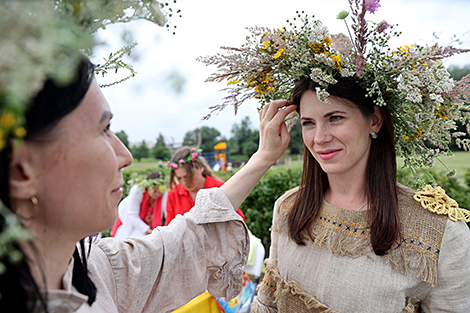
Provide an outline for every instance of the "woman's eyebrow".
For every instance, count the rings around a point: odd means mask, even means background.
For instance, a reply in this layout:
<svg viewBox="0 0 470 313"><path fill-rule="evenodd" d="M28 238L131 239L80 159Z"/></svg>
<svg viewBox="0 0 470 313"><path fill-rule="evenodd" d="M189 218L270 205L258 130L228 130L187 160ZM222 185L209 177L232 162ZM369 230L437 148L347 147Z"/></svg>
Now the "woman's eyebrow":
<svg viewBox="0 0 470 313"><path fill-rule="evenodd" d="M113 118L113 114L109 111L104 111L102 114L101 118L99 122L100 123L104 122L105 120L108 121L112 119Z"/></svg>
<svg viewBox="0 0 470 313"><path fill-rule="evenodd" d="M346 112L339 110L336 110L329 112L324 115L324 117L329 117L335 114L339 114L338 113L342 114L346 114Z"/></svg>

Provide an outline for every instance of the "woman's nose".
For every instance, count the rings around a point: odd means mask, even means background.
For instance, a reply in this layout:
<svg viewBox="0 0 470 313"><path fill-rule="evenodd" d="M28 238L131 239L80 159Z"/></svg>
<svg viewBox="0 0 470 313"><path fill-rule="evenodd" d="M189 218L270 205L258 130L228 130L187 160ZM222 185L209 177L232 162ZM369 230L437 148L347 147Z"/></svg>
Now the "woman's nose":
<svg viewBox="0 0 470 313"><path fill-rule="evenodd" d="M125 145L122 143L120 139L113 134L115 137L116 143L115 141L114 147L116 155L118 159L119 164L119 168L120 170L132 164L133 159L132 155Z"/></svg>
<svg viewBox="0 0 470 313"><path fill-rule="evenodd" d="M329 131L326 126L317 125L315 132L314 140L315 144L320 144L331 141L332 136L330 135Z"/></svg>

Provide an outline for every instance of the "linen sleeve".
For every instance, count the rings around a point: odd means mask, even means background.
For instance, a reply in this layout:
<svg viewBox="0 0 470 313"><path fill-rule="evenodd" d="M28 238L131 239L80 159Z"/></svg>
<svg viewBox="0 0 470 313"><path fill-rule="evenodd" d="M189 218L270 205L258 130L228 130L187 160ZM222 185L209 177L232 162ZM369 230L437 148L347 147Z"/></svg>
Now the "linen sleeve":
<svg viewBox="0 0 470 313"><path fill-rule="evenodd" d="M128 198L127 202L126 200L126 205L119 209L119 216L123 224L129 224L133 226L133 228L138 229L141 233L145 235L150 226L143 221L140 217L140 206L143 199L143 193L138 189L140 188L136 185L131 188Z"/></svg>
<svg viewBox="0 0 470 313"><path fill-rule="evenodd" d="M425 312L431 312L435 313L444 312L451 312L455 313L464 312L469 312L470 308L470 230L464 221L454 222L448 219L442 240L440 254L438 262L438 277L437 286L432 288L425 300L421 304Z"/></svg>
<svg viewBox="0 0 470 313"><path fill-rule="evenodd" d="M278 253L278 232L271 230L271 242L269 258L265 260L266 266L266 271L263 280L260 284L257 289L257 296L256 301L252 304L251 312L256 313L277 313L278 311L277 307L275 303L276 279L275 280L276 275L272 271L272 265L276 262ZM278 217L278 212L280 200L278 199L274 206L273 216L273 220L272 225L275 225L276 221Z"/></svg>
<svg viewBox="0 0 470 313"><path fill-rule="evenodd" d="M207 290L215 297L233 298L240 292L243 280L243 272L247 261L249 249L249 240L248 231L240 216L236 213L226 195L218 188L199 190L195 207L183 216L177 216L169 227L158 227L149 235L142 238L133 238L120 241L112 238L101 240L99 245L104 255L100 258L103 266L110 266L112 274L105 284L111 286L109 292L114 299L120 312L170 312Z"/></svg>

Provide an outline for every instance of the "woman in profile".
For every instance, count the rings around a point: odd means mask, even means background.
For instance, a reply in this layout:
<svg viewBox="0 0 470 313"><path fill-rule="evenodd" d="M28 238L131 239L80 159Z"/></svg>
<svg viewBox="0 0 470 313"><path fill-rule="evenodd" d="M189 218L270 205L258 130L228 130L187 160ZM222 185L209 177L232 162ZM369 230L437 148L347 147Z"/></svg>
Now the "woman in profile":
<svg viewBox="0 0 470 313"><path fill-rule="evenodd" d="M20 302L14 297L1 296L0 312L157 312L169 312L207 290L215 295L232 298L239 292L242 285L242 274L248 257L249 241L246 225L235 210L244 200L256 183L287 147L289 136L283 120L287 114L296 108L287 101L277 101L260 113L261 125L260 149L242 171L220 188L202 190L198 193L194 208L184 216L176 217L171 226L158 228L148 236L123 240L112 238L86 240L82 239L110 228L117 218L117 206L123 194L123 180L121 170L131 164L132 156L122 143L110 130L111 110L93 77L93 67L86 59L77 67L75 79L66 86L47 79L42 89L32 101L25 116L27 135L21 144L10 134L7 144L1 151L1 169L0 196L3 203L14 212L31 234L32 238L20 244L24 254L23 263L8 267L7 272L0 276L0 291L17 288L14 293L25 296Z"/></svg>

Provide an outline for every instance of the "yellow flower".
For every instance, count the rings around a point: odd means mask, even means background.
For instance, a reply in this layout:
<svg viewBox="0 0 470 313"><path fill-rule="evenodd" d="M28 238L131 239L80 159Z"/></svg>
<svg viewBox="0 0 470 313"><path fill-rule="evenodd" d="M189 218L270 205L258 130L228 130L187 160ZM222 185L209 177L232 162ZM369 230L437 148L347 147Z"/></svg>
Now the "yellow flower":
<svg viewBox="0 0 470 313"><path fill-rule="evenodd" d="M341 59L341 55L339 54L335 55L332 55L332 57L334 60L336 64L336 68L339 70L341 70L341 64L342 66Z"/></svg>
<svg viewBox="0 0 470 313"><path fill-rule="evenodd" d="M9 128L13 126L15 124L16 120L16 116L12 113L8 111L4 111L0 118L0 126L3 128Z"/></svg>
<svg viewBox="0 0 470 313"><path fill-rule="evenodd" d="M261 44L264 45L260 48L264 50L268 48L270 45L271 44L270 41L266 41Z"/></svg>
<svg viewBox="0 0 470 313"><path fill-rule="evenodd" d="M410 138L408 136L404 135L402 135L405 140L408 140Z"/></svg>
<svg viewBox="0 0 470 313"><path fill-rule="evenodd" d="M328 37L322 42L324 43L328 46L330 46L332 42L330 37Z"/></svg>
<svg viewBox="0 0 470 313"><path fill-rule="evenodd" d="M279 58L285 50L286 49L280 48L282 49L279 49L275 55L272 57L275 59Z"/></svg>
<svg viewBox="0 0 470 313"><path fill-rule="evenodd" d="M412 137L413 141L417 141L415 140L423 138L423 135L421 130L419 129L417 129Z"/></svg>
<svg viewBox="0 0 470 313"><path fill-rule="evenodd" d="M239 83L241 81L238 79L230 79L227 83L227 85L230 85Z"/></svg>
<svg viewBox="0 0 470 313"><path fill-rule="evenodd" d="M270 77L266 76L265 80L263 82L267 84L272 81L274 80Z"/></svg>
<svg viewBox="0 0 470 313"><path fill-rule="evenodd" d="M18 127L14 129L13 132L14 137L19 138L24 138L26 136L27 132L24 127Z"/></svg>

